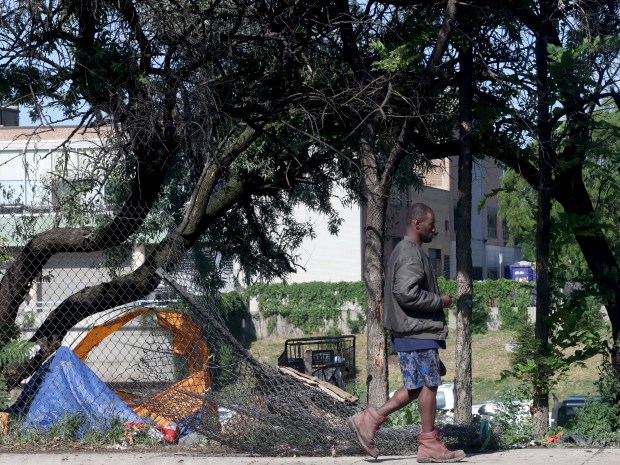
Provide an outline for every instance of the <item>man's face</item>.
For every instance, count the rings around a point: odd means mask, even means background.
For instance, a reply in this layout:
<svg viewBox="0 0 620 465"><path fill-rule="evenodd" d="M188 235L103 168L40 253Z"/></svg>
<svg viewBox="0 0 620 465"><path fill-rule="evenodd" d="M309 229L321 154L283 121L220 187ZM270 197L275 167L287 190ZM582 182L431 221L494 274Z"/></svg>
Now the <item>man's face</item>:
<svg viewBox="0 0 620 465"><path fill-rule="evenodd" d="M433 212L429 212L424 219L420 220L416 220L419 227L418 231L420 239L424 243L430 243L436 235L437 232L435 226L435 216Z"/></svg>

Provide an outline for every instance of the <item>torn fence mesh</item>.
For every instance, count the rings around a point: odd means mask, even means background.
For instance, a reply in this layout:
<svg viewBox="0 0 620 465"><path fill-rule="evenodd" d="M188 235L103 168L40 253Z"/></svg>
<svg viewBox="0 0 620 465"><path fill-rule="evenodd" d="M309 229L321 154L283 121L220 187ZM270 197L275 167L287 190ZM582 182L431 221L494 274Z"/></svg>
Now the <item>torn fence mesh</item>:
<svg viewBox="0 0 620 465"><path fill-rule="evenodd" d="M30 420L33 427L47 425L74 416L92 427L104 427L116 418L134 423L142 419L164 426L175 425L181 434L196 433L240 451L268 455L298 455L363 454L346 422L346 418L364 408L363 402L344 396L338 396L285 370L257 361L226 327L217 301L208 291L188 254L172 235L166 257L151 275L139 276L150 251L137 246L116 248L114 254L99 252L58 254L41 266L27 299L20 306L19 321L24 329L22 337L36 339L37 334L62 334L62 346L72 349L72 354L51 367L51 362L29 379L46 378L55 401L45 396L38 398L44 412ZM376 443L383 454L407 454L416 452L418 427L384 427L377 432ZM461 426L447 425L442 429L445 440L452 447L477 448L481 442L478 424ZM42 393L39 386L30 386L12 406L12 412L17 419L32 411L35 398ZM86 318L66 318L81 311L76 299L96 290L99 300L79 302L89 305ZM6 249L16 256L20 245L15 236ZM138 277L151 286L148 296L139 290ZM16 219L21 235L37 232L23 230L23 219ZM96 412L85 417L86 404ZM95 387L87 388L86 378ZM47 328L51 321L58 327ZM3 236L13 234L5 230Z"/></svg>

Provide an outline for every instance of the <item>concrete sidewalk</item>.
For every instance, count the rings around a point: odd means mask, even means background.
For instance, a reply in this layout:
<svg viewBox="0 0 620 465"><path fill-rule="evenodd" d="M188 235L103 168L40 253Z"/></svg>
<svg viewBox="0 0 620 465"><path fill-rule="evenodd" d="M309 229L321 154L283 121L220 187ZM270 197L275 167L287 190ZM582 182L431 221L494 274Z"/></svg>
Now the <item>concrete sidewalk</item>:
<svg viewBox="0 0 620 465"><path fill-rule="evenodd" d="M212 456L195 452L179 452L162 450L161 452L148 451L138 452L134 451L84 452L80 451L49 453L4 453L0 455L0 465L162 465L371 465L375 464L394 465L412 465L416 463L415 456L391 456L375 459L359 456L336 457L261 457L242 455L231 456L227 455ZM572 448L550 447L548 448L533 448L472 454L460 463L488 465L492 464L507 465L525 464L530 465L620 465L620 449L596 448Z"/></svg>

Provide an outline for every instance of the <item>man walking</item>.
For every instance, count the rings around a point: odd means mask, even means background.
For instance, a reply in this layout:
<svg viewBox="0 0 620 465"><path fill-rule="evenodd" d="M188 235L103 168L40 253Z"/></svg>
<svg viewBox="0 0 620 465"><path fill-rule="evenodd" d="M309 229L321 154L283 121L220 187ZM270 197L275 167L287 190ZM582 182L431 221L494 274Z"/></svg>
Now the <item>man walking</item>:
<svg viewBox="0 0 620 465"><path fill-rule="evenodd" d="M466 454L461 450L449 451L441 441L439 431L435 426L437 388L441 384L438 348L445 349L448 331L443 308L452 306L452 298L448 295L440 295L435 274L428 257L421 248L422 243L430 243L436 234L434 211L427 205L422 203L415 203L408 209L406 235L393 250L387 265L384 295L383 324L391 332L392 346L399 355L399 363L404 383L385 404L378 408L370 407L348 419L348 424L355 433L360 444L375 459L380 453L374 442L374 436L380 425L386 421L388 415L404 407L417 398L421 419L421 431L418 436L418 446L417 461L421 463L434 462L454 462L462 460Z"/></svg>

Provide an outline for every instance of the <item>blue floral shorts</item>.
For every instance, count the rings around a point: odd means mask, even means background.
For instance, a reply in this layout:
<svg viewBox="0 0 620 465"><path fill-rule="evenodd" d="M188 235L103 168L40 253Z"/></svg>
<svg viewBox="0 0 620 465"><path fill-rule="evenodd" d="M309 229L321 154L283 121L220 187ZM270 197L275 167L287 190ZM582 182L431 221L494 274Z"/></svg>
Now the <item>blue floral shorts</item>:
<svg viewBox="0 0 620 465"><path fill-rule="evenodd" d="M409 390L419 389L423 386L431 387L441 385L439 351L433 347L432 349L427 349L404 352L399 352L399 363L403 379L404 387Z"/></svg>

